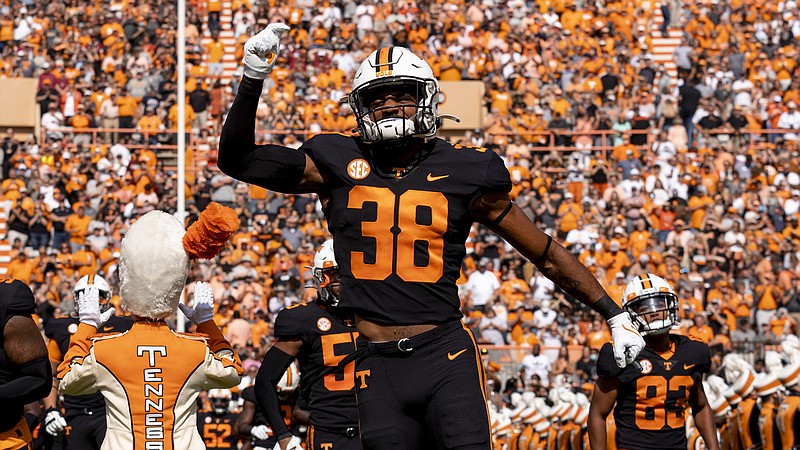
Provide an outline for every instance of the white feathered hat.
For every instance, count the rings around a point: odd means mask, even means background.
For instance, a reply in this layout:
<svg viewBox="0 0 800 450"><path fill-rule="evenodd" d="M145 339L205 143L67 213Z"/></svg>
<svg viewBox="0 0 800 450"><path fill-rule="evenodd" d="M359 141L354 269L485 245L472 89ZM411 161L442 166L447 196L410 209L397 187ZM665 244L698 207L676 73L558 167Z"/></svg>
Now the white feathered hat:
<svg viewBox="0 0 800 450"><path fill-rule="evenodd" d="M191 259L213 259L229 238L238 229L239 221L235 212L231 209L212 202L203 212L197 221L187 231L177 218L162 211L152 211L144 215L131 225L121 244L120 255L120 296L123 309L137 316L152 319L163 319L174 313L185 285Z"/></svg>

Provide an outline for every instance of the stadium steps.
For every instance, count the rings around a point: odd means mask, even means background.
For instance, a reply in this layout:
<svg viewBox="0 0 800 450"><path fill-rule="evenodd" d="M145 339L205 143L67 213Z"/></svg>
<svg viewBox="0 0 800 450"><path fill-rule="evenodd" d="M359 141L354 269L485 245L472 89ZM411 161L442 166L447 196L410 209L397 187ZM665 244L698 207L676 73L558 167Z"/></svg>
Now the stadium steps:
<svg viewBox="0 0 800 450"><path fill-rule="evenodd" d="M235 59L236 41L232 24L232 2L229 0L223 0L220 21L221 26L220 31L220 40L224 43L226 51L223 57L223 85L228 84L239 66L239 62ZM204 50L206 45L212 41L210 34L206 26L203 33L202 44Z"/></svg>
<svg viewBox="0 0 800 450"><path fill-rule="evenodd" d="M660 30L664 20L660 8L655 8L653 16L653 20L650 31L651 39L653 46L652 52L654 62L659 65L663 65L667 72L675 83L677 80L677 66L673 60L673 54L675 49L680 46L683 35L683 31L681 28L673 27L668 28L668 37L663 37Z"/></svg>

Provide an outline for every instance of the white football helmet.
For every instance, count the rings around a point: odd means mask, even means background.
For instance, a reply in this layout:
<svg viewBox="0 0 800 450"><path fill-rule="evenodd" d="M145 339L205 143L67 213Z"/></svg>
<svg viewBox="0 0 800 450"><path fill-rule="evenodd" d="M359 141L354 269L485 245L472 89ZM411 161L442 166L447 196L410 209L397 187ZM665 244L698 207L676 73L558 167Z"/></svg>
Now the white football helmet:
<svg viewBox="0 0 800 450"><path fill-rule="evenodd" d="M354 79L352 92L348 95L348 100L358 122L361 139L366 142L393 141L412 136L425 137L434 135L439 125L437 121L437 106L439 102L439 86L428 63L404 47L391 46L376 50L359 66ZM375 112L383 108L372 108L372 103L390 90L394 91L399 88L402 92L414 95L417 109L412 117L396 117L377 120Z"/></svg>
<svg viewBox="0 0 800 450"><path fill-rule="evenodd" d="M649 273L634 277L627 285L622 296L622 306L630 315L633 323L637 324L642 335L651 335L667 333L678 321L678 299L670 283L660 277Z"/></svg>
<svg viewBox="0 0 800 450"><path fill-rule="evenodd" d="M281 398L287 398L299 387L300 377L300 373L295 360L287 369L278 383L276 387L276 391Z"/></svg>
<svg viewBox="0 0 800 450"><path fill-rule="evenodd" d="M81 277L73 288L73 297L77 303L78 296L87 288L93 286L98 289L100 300L100 309L102 313L111 307L110 302L112 291L109 284L102 276L93 274Z"/></svg>
<svg viewBox="0 0 800 450"><path fill-rule="evenodd" d="M335 258L333 244L333 240L328 239L318 248L313 261L312 272L314 279L318 285L320 299L331 306L337 306L339 302L338 296L334 293L332 287L339 285L340 279L339 268Z"/></svg>
<svg viewBox="0 0 800 450"><path fill-rule="evenodd" d="M228 412L229 406L232 399L232 392L228 389L212 389L208 391L208 398L214 413L221 416Z"/></svg>

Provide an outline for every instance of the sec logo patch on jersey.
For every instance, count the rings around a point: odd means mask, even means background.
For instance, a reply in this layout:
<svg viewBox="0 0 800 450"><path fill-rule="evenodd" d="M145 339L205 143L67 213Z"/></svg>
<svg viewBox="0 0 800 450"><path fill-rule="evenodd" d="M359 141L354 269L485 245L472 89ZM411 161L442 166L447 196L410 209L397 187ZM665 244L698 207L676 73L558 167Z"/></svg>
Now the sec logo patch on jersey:
<svg viewBox="0 0 800 450"><path fill-rule="evenodd" d="M68 326L68 331L70 334L74 334L77 330L78 329L78 325L73 323Z"/></svg>
<svg viewBox="0 0 800 450"><path fill-rule="evenodd" d="M639 362L641 366L641 373L646 374L650 373L652 371L653 367L652 363L648 360L644 359L640 361Z"/></svg>
<svg viewBox="0 0 800 450"><path fill-rule="evenodd" d="M356 180L361 180L365 178L369 175L371 170L368 162L361 158L352 160L347 167L347 172L350 177Z"/></svg>
<svg viewBox="0 0 800 450"><path fill-rule="evenodd" d="M319 330L325 332L330 330L332 326L330 320L324 317L322 317L317 320L317 326Z"/></svg>

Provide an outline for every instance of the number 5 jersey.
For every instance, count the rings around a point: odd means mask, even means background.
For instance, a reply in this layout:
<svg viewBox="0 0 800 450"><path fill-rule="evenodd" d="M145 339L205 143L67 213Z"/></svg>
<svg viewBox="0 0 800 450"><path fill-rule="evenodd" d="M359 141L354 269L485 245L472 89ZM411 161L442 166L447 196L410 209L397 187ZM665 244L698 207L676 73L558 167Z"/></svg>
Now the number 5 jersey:
<svg viewBox="0 0 800 450"><path fill-rule="evenodd" d="M691 388L702 381L703 375L709 372L711 363L709 347L704 343L679 335L670 335L671 350L663 353L656 352L647 345L637 358L641 371L633 363L620 370L615 363L611 342L605 343L598 358L597 373L600 378L619 378L614 417L617 427L616 441L618 448L633 449L686 449L688 444L686 435L685 420L690 411L689 399Z"/></svg>
<svg viewBox="0 0 800 450"><path fill-rule="evenodd" d="M338 366L343 359L355 350L355 340L358 335L351 320L343 321L316 301L291 306L281 310L276 319L274 330L274 337L288 339L300 339L303 343L297 358L301 370L300 385L301 394L308 400L311 425L333 429L342 429L358 426L354 386L354 370L355 362L348 363L342 372Z"/></svg>

